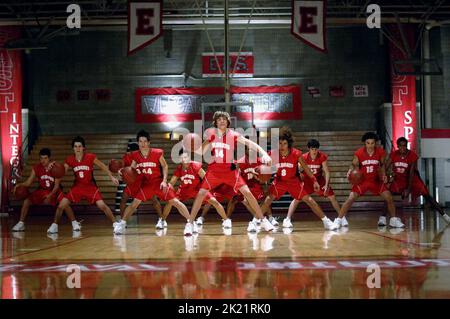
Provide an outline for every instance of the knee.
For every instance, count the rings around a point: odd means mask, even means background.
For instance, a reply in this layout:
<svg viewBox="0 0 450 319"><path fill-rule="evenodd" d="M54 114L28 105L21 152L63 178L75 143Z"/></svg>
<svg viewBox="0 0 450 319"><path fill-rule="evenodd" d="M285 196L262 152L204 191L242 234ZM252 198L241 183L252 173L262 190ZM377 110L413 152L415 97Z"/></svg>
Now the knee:
<svg viewBox="0 0 450 319"><path fill-rule="evenodd" d="M69 204L68 200L64 199L59 203L58 208L61 209L65 209L68 205Z"/></svg>

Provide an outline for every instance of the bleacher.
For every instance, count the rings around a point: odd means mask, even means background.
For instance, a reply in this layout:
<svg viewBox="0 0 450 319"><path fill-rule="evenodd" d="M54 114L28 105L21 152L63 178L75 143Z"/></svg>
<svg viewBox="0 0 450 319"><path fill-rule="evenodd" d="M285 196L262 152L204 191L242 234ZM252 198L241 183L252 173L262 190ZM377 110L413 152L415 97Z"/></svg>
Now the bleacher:
<svg viewBox="0 0 450 319"><path fill-rule="evenodd" d="M338 200L342 204L349 194L351 187L346 178L346 173L351 162L354 151L362 145L360 139L364 131L336 131L334 132L294 132L295 141L294 146L305 152L308 139L313 138L318 139L321 144L321 150L329 156L328 164L331 172L331 184ZM97 154L98 158L107 165L112 158L121 159L126 150L129 142L135 141L135 134L83 135L86 141L86 151ZM31 167L39 161L39 150L44 147L49 147L52 151L52 159L62 163L67 156L73 153L71 146L72 136L41 136L33 147L23 172L24 179L29 176ZM94 175L97 183L107 204L114 208L117 198L117 187L113 185L108 176L95 166ZM170 153L172 148L178 141L170 139L170 133L152 133L150 146L163 149L169 168L169 179L176 165L170 159ZM371 203L380 205L383 201L378 197L369 195L360 197L356 206L361 207ZM286 195L273 205L273 209L287 209L291 198ZM73 175L70 171L62 180L62 184L66 192L73 182ZM74 207L79 211L98 211L94 206L90 206L84 201ZM328 208L327 199L316 197L323 207ZM22 203L11 198L12 207L19 207ZM143 210L152 210L152 205L144 205ZM37 188L37 182L34 182L32 189ZM53 211L51 207L46 208Z"/></svg>

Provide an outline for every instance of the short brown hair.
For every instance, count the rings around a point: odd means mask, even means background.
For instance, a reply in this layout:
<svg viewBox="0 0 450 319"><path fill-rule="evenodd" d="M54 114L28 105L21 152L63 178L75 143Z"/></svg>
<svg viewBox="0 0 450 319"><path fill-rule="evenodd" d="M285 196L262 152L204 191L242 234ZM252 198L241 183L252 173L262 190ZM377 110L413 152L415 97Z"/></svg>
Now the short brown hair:
<svg viewBox="0 0 450 319"><path fill-rule="evenodd" d="M282 140L286 140L288 143L288 147L290 148L293 146L294 140L291 129L288 127L285 126L280 129L279 139Z"/></svg>
<svg viewBox="0 0 450 319"><path fill-rule="evenodd" d="M226 118L227 122L228 122L227 127L230 127L231 121L230 116L228 112L220 111L216 111L213 116L213 126L217 128L217 118L218 120L221 116L222 117Z"/></svg>

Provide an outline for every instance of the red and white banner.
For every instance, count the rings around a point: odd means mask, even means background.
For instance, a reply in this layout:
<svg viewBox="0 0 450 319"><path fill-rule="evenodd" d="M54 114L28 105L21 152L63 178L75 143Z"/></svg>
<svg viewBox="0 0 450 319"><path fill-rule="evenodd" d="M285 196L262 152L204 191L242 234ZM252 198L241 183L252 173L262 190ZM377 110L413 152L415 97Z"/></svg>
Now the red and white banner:
<svg viewBox="0 0 450 319"><path fill-rule="evenodd" d="M224 102L224 87L198 87L196 88L137 88L135 95L135 118L137 123L160 122L186 122L201 119L201 107L202 103L211 103ZM297 85L289 85L287 86L236 87L231 87L231 102L243 102L252 101L254 108L254 120L298 120L302 118L301 105L301 87ZM233 112L239 120L251 120L251 108L245 106L237 109ZM206 109L206 119L212 116L215 110L211 109Z"/></svg>
<svg viewBox="0 0 450 319"><path fill-rule="evenodd" d="M128 0L128 55L132 54L153 42L161 36L163 28L162 25L162 1L138 1Z"/></svg>
<svg viewBox="0 0 450 319"><path fill-rule="evenodd" d="M325 52L327 51L326 42L326 0L322 1L300 1L292 0L291 33L296 37L308 45L320 51Z"/></svg>
<svg viewBox="0 0 450 319"><path fill-rule="evenodd" d="M254 57L252 52L241 52L238 56L238 52L230 52L229 63L229 69L230 77L253 77L254 71ZM225 73L224 66L224 52L208 53L202 53L202 71L203 77L220 77ZM219 67L217 64L218 61Z"/></svg>
<svg viewBox="0 0 450 319"><path fill-rule="evenodd" d="M392 132L393 146L396 147L396 140L400 137L405 137L408 141L408 147L417 153L417 146L418 142L417 135L416 95L415 76L396 75L393 66L393 62L399 60L403 60L407 58L404 53L400 50L390 41L389 46L391 69L391 81L392 103ZM414 29L407 25L402 25L405 36L409 44L410 48L414 46ZM399 28L395 25L391 25L390 30L397 43L402 43Z"/></svg>
<svg viewBox="0 0 450 319"><path fill-rule="evenodd" d="M0 119L2 167L3 174L2 183L1 205L3 210L7 202L10 180L11 176L17 176L20 170L20 161L22 142L22 80L21 51L9 51L4 49L0 49ZM0 27L0 48L9 40L19 38L21 35L20 29L16 27Z"/></svg>

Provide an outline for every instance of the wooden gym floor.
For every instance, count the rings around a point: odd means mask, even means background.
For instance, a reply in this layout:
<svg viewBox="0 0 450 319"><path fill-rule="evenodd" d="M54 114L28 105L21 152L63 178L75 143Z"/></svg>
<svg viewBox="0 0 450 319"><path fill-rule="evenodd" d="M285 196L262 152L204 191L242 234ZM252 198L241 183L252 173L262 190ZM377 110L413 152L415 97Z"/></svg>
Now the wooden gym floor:
<svg viewBox="0 0 450 319"><path fill-rule="evenodd" d="M184 224L174 212L169 216L167 233L156 234L154 227L156 216L148 214L137 216L124 236L113 236L110 223L102 215L80 215L78 219L84 219L82 232L74 236L69 223L61 224L59 236L48 237L46 231L51 221L50 216L29 216L25 232L13 234L10 230L18 217L1 218L0 298L242 298L450 298L450 227L434 212L409 209L399 213L408 229L399 232L376 227L379 211L354 212L349 215L350 228L335 232L324 231L321 222L311 214L297 212L293 219L294 229L292 233L284 233L281 228L275 233L260 232L249 236L246 231L249 214L235 214L233 222L232 235L224 235L217 216L210 212L200 235L186 238L182 235ZM80 266L80 288L67 288L67 281L71 273L66 271L71 263ZM368 288L367 279L372 273L367 271L368 264L377 264L380 268L380 288Z"/></svg>

